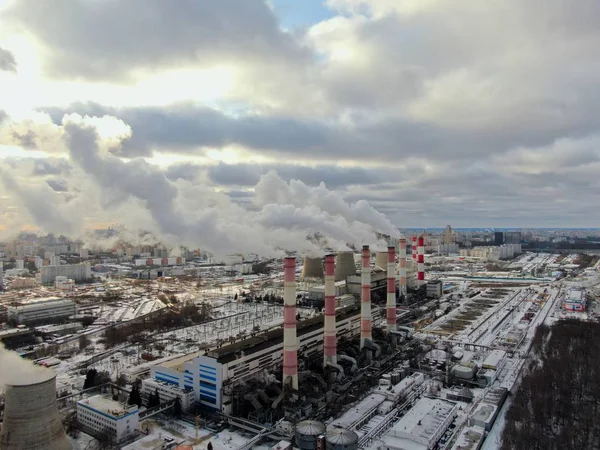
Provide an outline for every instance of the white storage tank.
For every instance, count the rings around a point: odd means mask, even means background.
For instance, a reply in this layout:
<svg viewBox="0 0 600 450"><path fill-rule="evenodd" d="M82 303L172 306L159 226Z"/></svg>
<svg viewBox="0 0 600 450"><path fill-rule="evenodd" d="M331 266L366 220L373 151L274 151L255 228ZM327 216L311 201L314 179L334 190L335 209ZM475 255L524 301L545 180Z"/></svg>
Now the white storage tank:
<svg viewBox="0 0 600 450"><path fill-rule="evenodd" d="M342 428L331 428L325 435L326 450L358 450L358 435L354 432L350 430Z"/></svg>

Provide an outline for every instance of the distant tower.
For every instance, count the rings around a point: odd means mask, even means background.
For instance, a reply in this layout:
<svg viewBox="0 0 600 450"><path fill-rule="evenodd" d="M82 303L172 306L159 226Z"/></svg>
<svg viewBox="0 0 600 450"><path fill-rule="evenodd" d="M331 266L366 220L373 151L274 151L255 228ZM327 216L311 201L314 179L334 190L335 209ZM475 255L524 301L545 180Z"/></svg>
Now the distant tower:
<svg viewBox="0 0 600 450"><path fill-rule="evenodd" d="M452 244L453 242L453 236L452 229L450 225L447 225L444 232L444 244L447 245Z"/></svg>
<svg viewBox="0 0 600 450"><path fill-rule="evenodd" d="M348 276L352 275L356 275L357 271L354 259L354 253L351 251L346 251L342 252L338 252L337 254L334 277L336 282L339 281L345 281Z"/></svg>
<svg viewBox="0 0 600 450"><path fill-rule="evenodd" d="M372 340L371 303L371 277L370 258L371 260L370 250L368 245L364 245L362 249L361 260L361 324L360 345L361 351L367 340Z"/></svg>
<svg viewBox="0 0 600 450"><path fill-rule="evenodd" d="M303 268L302 273L302 278L305 279L310 278L314 278L323 279L323 266L321 258L314 258L306 256L304 260Z"/></svg>
<svg viewBox="0 0 600 450"><path fill-rule="evenodd" d="M425 282L424 254L424 237L419 235L418 240L418 244L417 267L417 275L418 287L421 287Z"/></svg>
<svg viewBox="0 0 600 450"><path fill-rule="evenodd" d="M297 353L298 347L297 340L296 297L295 264L296 261L294 257L286 257L284 260L284 327L283 350L283 384L286 384L291 377L291 386L293 390L298 391L298 366Z"/></svg>
<svg viewBox="0 0 600 450"><path fill-rule="evenodd" d="M386 315L387 323L387 328L388 332L396 331L397 327L396 304L395 265L395 246L388 246L387 283Z"/></svg>
<svg viewBox="0 0 600 450"><path fill-rule="evenodd" d="M412 236L411 246L412 250L412 258L415 263L417 259L417 236Z"/></svg>

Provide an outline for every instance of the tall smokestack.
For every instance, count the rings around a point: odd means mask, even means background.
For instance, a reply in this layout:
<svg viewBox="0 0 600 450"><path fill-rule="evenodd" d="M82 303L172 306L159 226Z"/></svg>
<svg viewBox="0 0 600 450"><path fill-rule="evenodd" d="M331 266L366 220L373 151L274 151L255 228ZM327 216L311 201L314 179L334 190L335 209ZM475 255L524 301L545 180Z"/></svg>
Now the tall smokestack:
<svg viewBox="0 0 600 450"><path fill-rule="evenodd" d="M412 251L412 259L413 259L415 263L417 259L417 236L412 236L412 241L411 245Z"/></svg>
<svg viewBox="0 0 600 450"><path fill-rule="evenodd" d="M396 319L396 304L395 271L395 246L388 246L387 282L387 297L386 308L387 328L388 332L396 331L397 327Z"/></svg>
<svg viewBox="0 0 600 450"><path fill-rule="evenodd" d="M407 290L406 271L406 239L403 238L399 240L399 290L400 294L406 294Z"/></svg>
<svg viewBox="0 0 600 450"><path fill-rule="evenodd" d="M419 287L425 284L425 280L424 257L424 237L420 236L418 239L418 246L417 269L417 278Z"/></svg>
<svg viewBox="0 0 600 450"><path fill-rule="evenodd" d="M298 346L297 342L296 317L296 290L295 273L296 261L294 257L286 257L284 260L284 330L283 353L283 383L286 384L291 376L291 386L293 390L298 390L298 367L297 354Z"/></svg>
<svg viewBox="0 0 600 450"><path fill-rule="evenodd" d="M361 325L360 346L361 350L364 346L366 340L372 340L371 304L371 285L370 250L368 245L364 245L362 249L361 282Z"/></svg>
<svg viewBox="0 0 600 450"><path fill-rule="evenodd" d="M335 305L335 283L334 279L335 267L335 255L325 255L325 305L324 328L324 365L328 362L337 363L337 347L336 328Z"/></svg>

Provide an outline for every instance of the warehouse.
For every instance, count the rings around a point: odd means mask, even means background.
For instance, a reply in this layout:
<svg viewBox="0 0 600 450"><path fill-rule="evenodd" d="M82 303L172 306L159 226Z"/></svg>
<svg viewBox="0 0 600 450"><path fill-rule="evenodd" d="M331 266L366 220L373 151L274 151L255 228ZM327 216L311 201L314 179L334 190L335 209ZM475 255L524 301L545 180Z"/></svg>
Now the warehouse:
<svg viewBox="0 0 600 450"><path fill-rule="evenodd" d="M380 439L384 442L380 447L385 450L428 450L433 448L441 438L453 421L457 414L458 408L456 403L445 400L424 397L398 422Z"/></svg>
<svg viewBox="0 0 600 450"><path fill-rule="evenodd" d="M27 324L58 323L64 321L69 317L77 313L77 309L76 305L73 301L66 299L51 299L28 303L24 303L14 306L7 306L9 320L13 320L17 323L22 324Z"/></svg>

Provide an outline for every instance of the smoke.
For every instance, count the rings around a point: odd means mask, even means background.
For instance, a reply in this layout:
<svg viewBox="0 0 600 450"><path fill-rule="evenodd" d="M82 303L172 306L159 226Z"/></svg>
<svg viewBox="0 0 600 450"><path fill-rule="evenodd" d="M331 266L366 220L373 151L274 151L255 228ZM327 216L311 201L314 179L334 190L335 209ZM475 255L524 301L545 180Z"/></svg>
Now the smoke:
<svg viewBox="0 0 600 450"><path fill-rule="evenodd" d="M56 374L53 370L36 365L32 362L21 357L15 352L6 349L3 344L0 344L0 388L4 388L5 385L21 385L37 383L48 380Z"/></svg>
<svg viewBox="0 0 600 450"><path fill-rule="evenodd" d="M45 230L83 238L89 248L111 248L127 239L133 244L140 239L140 235L120 233L106 237L85 235L83 230L84 218L92 216L111 223L116 219L128 229L145 230L175 252L181 245L210 251L218 256L241 252L279 258L290 250L313 255L322 255L325 247L341 250L366 244L385 249L386 243L378 239L378 233L399 236L398 231L390 221L365 201L350 204L339 194L328 189L323 183L317 187L310 187L298 180L284 181L274 171L263 175L255 187L254 207L250 210L209 186L182 179L170 180L163 169L141 158L125 160L115 155L123 139L131 135L128 126L112 117L94 118L68 115L54 131L60 134L63 148L69 153L71 168L64 185L69 191L59 194L43 183L45 191L31 195L17 180L8 178L9 190L17 196L36 224ZM106 137L106 129L117 129L117 133Z"/></svg>

